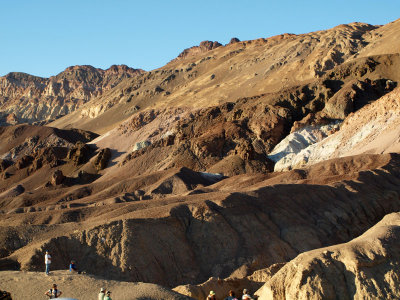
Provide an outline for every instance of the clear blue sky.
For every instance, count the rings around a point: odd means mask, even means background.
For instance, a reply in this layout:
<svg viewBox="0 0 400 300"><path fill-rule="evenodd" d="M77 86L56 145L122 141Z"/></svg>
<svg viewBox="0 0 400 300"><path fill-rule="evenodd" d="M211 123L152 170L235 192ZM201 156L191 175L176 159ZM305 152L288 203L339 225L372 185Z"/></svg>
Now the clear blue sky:
<svg viewBox="0 0 400 300"><path fill-rule="evenodd" d="M231 37L238 37L241 41L285 33L304 33L333 27L340 24L358 21L376 25L388 23L400 17L400 0L394 0L318 0L289 1L203 0L158 0L113 0L0 0L0 76L16 71L47 77L57 74L69 66L87 64L104 69L113 64L125 64L131 67L151 70L162 66L175 57L184 49L198 44L204 40L216 40L224 44L229 42Z"/></svg>

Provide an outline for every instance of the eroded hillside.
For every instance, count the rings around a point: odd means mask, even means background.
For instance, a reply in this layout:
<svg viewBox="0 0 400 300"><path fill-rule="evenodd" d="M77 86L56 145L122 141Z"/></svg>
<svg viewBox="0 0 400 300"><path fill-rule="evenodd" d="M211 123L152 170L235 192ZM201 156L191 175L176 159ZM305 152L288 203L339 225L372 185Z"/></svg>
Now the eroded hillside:
<svg viewBox="0 0 400 300"><path fill-rule="evenodd" d="M20 124L0 128L0 270L42 271L44 250L50 250L54 257L52 268L61 271L72 258L87 272L107 279L149 282L175 288L179 292L201 300L212 288L220 299L233 287L251 287L263 299L301 298L313 294L315 298L351 296L376 297L399 294L386 291L396 280L398 255L389 251L382 239L391 243L398 237L398 220L389 224L393 238L383 231L376 235L365 233L387 215L400 210L399 104L400 56L397 47L400 22L395 22L382 26L355 23L301 35L286 34L269 38L242 42L234 38L227 46L207 41L186 50L164 67L148 72L121 67L113 67L105 71L87 67L72 67L49 80L22 74L10 74L0 80L3 121L10 123L57 120L44 126ZM374 245L366 250L359 250L371 241ZM338 276L345 276L345 280L331 283ZM384 277L373 272L385 269ZM377 282L374 292L369 280Z"/></svg>
<svg viewBox="0 0 400 300"><path fill-rule="evenodd" d="M143 71L130 68L124 65L118 66L115 65L106 70L98 69L91 66L74 66L69 68L55 76L48 78L42 78L23 73L10 73L3 77L0 77L0 125L27 123L46 123L73 112L85 103L111 89L125 78L130 78L142 73Z"/></svg>

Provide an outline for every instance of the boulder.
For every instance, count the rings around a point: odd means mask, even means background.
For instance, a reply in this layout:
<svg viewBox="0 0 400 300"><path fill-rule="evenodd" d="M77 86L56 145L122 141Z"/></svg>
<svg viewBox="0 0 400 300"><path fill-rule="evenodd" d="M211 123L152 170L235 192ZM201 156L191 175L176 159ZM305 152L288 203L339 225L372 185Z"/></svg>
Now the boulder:
<svg viewBox="0 0 400 300"><path fill-rule="evenodd" d="M98 178L98 175L86 172L87 171L80 170L78 174L78 178L80 183L88 183L93 181Z"/></svg>
<svg viewBox="0 0 400 300"><path fill-rule="evenodd" d="M79 142L75 145L75 147L71 149L70 149L67 155L67 159L73 161L76 166L85 163L90 160L91 152L92 152L89 146L86 144Z"/></svg>
<svg viewBox="0 0 400 300"><path fill-rule="evenodd" d="M31 164L34 158L33 157L29 155L26 155L20 158L20 159L16 161L16 168L20 170L21 169L25 168Z"/></svg>
<svg viewBox="0 0 400 300"><path fill-rule="evenodd" d="M51 180L51 184L54 186L62 184L62 183L66 177L63 174L61 170L56 170L52 175Z"/></svg>
<svg viewBox="0 0 400 300"><path fill-rule="evenodd" d="M106 168L109 161L111 157L111 150L108 148L103 148L105 149L101 149L95 158L93 162L93 163L95 167L98 171L102 170Z"/></svg>
<svg viewBox="0 0 400 300"><path fill-rule="evenodd" d="M11 174L7 172L4 172L2 176L3 179L7 179L12 176L11 175Z"/></svg>
<svg viewBox="0 0 400 300"><path fill-rule="evenodd" d="M229 44L233 44L241 41L237 38L235 37L233 37L233 39L232 37L229 43Z"/></svg>
<svg viewBox="0 0 400 300"><path fill-rule="evenodd" d="M137 151L147 147L151 145L151 142L147 140L139 142L137 142L134 146L132 150L133 151Z"/></svg>
<svg viewBox="0 0 400 300"><path fill-rule="evenodd" d="M12 161L11 161L4 159L0 159L0 172L2 172L8 168L8 167L12 165Z"/></svg>

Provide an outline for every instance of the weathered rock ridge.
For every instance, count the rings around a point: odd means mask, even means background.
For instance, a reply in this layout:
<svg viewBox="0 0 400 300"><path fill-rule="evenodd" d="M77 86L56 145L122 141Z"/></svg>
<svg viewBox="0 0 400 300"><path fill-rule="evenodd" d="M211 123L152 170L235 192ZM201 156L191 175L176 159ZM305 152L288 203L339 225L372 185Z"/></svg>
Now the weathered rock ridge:
<svg viewBox="0 0 400 300"><path fill-rule="evenodd" d="M387 79L396 82L400 81L398 70L399 61L397 52L382 52L380 56L357 56L358 52L368 45L376 44L388 34L384 30L381 37L373 32L382 28L361 23L352 23L327 30L298 35L286 34L258 40L237 42L214 48L214 42L207 42L186 52L163 67L125 80L113 89L94 99L81 108L77 114L70 115L55 121L54 126L60 127L71 126L102 133L139 111L148 109L185 107L198 108L220 105L227 102L236 102L241 98L255 99L268 97L273 105L287 106L288 102L296 108L296 115L293 121L300 121L311 113L315 114L316 122L324 118L343 118L367 103L375 100L394 87L385 90ZM343 88L342 94L347 94L346 99L332 97Z"/></svg>
<svg viewBox="0 0 400 300"><path fill-rule="evenodd" d="M0 124L5 124L32 123L40 121L52 120L75 111L83 104L111 89L115 87L121 80L135 76L144 71L130 68L124 65L117 66L115 65L106 70L98 69L91 66L74 66L69 68L57 75L49 78L41 78L22 73L12 73L0 78Z"/></svg>

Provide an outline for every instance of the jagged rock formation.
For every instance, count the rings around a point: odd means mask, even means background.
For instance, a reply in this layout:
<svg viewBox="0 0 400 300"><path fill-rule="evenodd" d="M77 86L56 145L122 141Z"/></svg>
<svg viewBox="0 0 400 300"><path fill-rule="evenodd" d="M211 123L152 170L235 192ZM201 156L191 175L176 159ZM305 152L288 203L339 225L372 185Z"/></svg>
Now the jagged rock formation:
<svg viewBox="0 0 400 300"><path fill-rule="evenodd" d="M196 55L204 53L222 46L223 45L216 41L213 42L211 41L202 41L199 46L194 46L185 50L181 52L175 60L176 61L181 60L179 59L184 59L191 56L196 56Z"/></svg>
<svg viewBox="0 0 400 300"><path fill-rule="evenodd" d="M51 180L51 184L55 186L55 185L59 185L64 181L65 177L63 174L61 170L59 170L55 171L52 175Z"/></svg>
<svg viewBox="0 0 400 300"><path fill-rule="evenodd" d="M71 161L77 166L85 163L89 161L90 158L93 151L90 148L87 144L80 142L78 142L75 146L68 151L67 155L67 159Z"/></svg>
<svg viewBox="0 0 400 300"><path fill-rule="evenodd" d="M83 104L113 88L125 78L130 78L142 73L143 71L130 68L124 65L116 66L115 65L106 70L99 69L89 66L74 66L69 68L57 75L49 78L42 78L33 76L23 73L12 73L0 78L0 124L32 123L36 122L53 120L64 115L71 113L77 109Z"/></svg>
<svg viewBox="0 0 400 300"><path fill-rule="evenodd" d="M93 163L95 167L98 171L102 170L106 168L109 161L111 157L111 150L108 148L103 148L105 149L101 149L94 159Z"/></svg>
<svg viewBox="0 0 400 300"><path fill-rule="evenodd" d="M399 245L400 233L400 213L394 213L384 217L380 222L359 237L347 243L319 249L303 253L287 264L268 281L257 293L261 299L382 299L395 299L400 297L399 283L400 253Z"/></svg>

